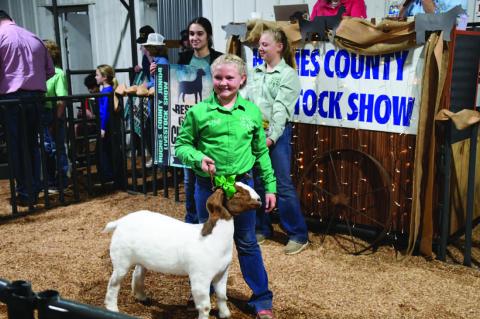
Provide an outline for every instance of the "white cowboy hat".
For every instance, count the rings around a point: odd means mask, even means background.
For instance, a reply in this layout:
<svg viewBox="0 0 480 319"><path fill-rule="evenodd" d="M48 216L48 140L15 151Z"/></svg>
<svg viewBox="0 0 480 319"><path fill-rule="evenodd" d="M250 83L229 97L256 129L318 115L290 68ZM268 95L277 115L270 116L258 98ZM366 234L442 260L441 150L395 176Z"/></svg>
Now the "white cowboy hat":
<svg viewBox="0 0 480 319"><path fill-rule="evenodd" d="M165 39L163 35L156 33L151 33L148 35L147 42L143 43L140 44L143 46L163 46L165 45L164 40Z"/></svg>

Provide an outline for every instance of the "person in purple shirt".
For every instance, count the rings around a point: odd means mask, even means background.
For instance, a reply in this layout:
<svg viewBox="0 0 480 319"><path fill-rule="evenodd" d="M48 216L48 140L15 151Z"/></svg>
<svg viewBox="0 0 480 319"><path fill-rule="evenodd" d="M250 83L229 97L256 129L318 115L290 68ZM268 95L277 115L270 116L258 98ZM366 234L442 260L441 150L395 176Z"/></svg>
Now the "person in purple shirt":
<svg viewBox="0 0 480 319"><path fill-rule="evenodd" d="M0 107L2 100L21 99L27 99L32 102L25 102L20 105L6 104L1 107L4 124L6 128L10 158L10 164L16 181L17 205L32 205L36 203L38 194L41 190L40 175L40 151L38 141L39 124L38 120L43 112L43 104L39 104L46 91L46 81L55 74L53 63L44 44L37 36L25 29L18 26L5 11L0 10ZM22 120L22 113L26 114Z"/></svg>

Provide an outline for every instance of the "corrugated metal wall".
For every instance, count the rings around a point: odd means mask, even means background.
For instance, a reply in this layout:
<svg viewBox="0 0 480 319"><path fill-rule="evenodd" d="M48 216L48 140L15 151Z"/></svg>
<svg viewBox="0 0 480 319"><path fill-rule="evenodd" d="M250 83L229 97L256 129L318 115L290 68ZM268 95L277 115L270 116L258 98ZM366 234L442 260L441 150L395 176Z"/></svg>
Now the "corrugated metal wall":
<svg viewBox="0 0 480 319"><path fill-rule="evenodd" d="M0 0L0 8L6 11L18 24L23 26L29 30L33 32L37 33L38 27L36 24L36 9L33 1L27 0Z"/></svg>
<svg viewBox="0 0 480 319"><path fill-rule="evenodd" d="M92 69L97 65L105 63L118 68L127 68L132 66L130 28L127 10L122 4L120 0L57 0L57 6L80 5L88 5L88 10L92 47L93 64ZM55 39L53 16L51 12L43 6L46 4L51 5L51 0L0 0L0 8L7 11L18 24L36 34L43 39ZM139 27L146 24L156 26L157 16L157 8L148 6L143 0L125 0L127 4L131 2L135 4L135 12L137 36ZM128 78L126 75L119 75L119 83L126 83ZM142 54L138 54L140 60Z"/></svg>
<svg viewBox="0 0 480 319"><path fill-rule="evenodd" d="M166 37L166 39L180 39L180 32L187 27L188 23L193 19L202 15L202 0L158 0L158 22L157 31ZM170 50L169 55L170 60L174 63L177 62L178 50Z"/></svg>

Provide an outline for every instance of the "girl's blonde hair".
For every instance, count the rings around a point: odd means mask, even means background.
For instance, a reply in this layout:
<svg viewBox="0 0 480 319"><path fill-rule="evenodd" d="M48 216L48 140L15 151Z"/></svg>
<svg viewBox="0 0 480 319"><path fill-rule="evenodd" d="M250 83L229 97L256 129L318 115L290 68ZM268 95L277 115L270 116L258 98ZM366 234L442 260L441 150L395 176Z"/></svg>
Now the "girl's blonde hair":
<svg viewBox="0 0 480 319"><path fill-rule="evenodd" d="M281 43L283 47L282 54L282 56L286 63L292 67L292 68L296 69L296 64L294 56L294 52L291 47L290 43L284 31L278 28L273 28L275 29L269 29L262 32L262 36L264 34L270 34L275 42L277 43Z"/></svg>
<svg viewBox="0 0 480 319"><path fill-rule="evenodd" d="M115 90L118 85L118 82L116 78L115 77L115 72L112 66L104 64L97 66L97 69L102 76L106 78L106 82L110 85L111 85Z"/></svg>
<svg viewBox="0 0 480 319"><path fill-rule="evenodd" d="M213 74L216 67L220 65L227 64L234 64L237 68L238 71L241 76L246 76L246 65L244 61L239 57L237 55L231 54L223 54L215 59L211 65L211 73ZM244 87L246 83L246 79L243 84L242 84L240 88Z"/></svg>

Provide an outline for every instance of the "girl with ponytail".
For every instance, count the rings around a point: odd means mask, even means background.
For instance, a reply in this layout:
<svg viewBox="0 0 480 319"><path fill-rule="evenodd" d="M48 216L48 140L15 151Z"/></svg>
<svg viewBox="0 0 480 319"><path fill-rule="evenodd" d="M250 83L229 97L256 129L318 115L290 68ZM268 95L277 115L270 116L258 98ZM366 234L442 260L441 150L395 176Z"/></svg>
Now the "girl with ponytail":
<svg viewBox="0 0 480 319"><path fill-rule="evenodd" d="M287 233L289 240L284 252L289 255L301 252L308 244L308 233L296 191L290 176L291 148L290 142L292 131L291 120L301 87L295 66L294 56L285 33L279 29L271 29L263 32L259 41L259 53L264 63L256 67L250 76L246 94L248 98L258 106L262 112L267 145L277 181L277 201L281 226ZM265 214L265 207L257 210L256 232L259 245L267 238L272 237L272 227L269 215ZM257 181L255 187L260 196L265 194L262 183Z"/></svg>

